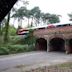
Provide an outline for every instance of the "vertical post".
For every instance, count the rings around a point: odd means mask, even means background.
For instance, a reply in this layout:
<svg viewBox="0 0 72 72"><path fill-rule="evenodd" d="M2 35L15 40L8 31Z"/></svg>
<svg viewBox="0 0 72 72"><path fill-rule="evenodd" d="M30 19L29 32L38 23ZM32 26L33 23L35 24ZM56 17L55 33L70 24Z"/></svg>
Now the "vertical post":
<svg viewBox="0 0 72 72"><path fill-rule="evenodd" d="M49 52L50 51L49 46L49 40L47 38L47 52Z"/></svg>
<svg viewBox="0 0 72 72"><path fill-rule="evenodd" d="M70 53L69 44L68 40L66 38L65 43L65 48L66 54L69 54Z"/></svg>

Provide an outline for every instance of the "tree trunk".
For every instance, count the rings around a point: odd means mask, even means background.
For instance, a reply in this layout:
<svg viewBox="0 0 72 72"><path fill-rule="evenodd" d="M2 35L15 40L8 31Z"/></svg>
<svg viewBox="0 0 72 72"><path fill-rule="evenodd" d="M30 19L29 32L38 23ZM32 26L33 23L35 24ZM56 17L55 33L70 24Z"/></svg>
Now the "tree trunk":
<svg viewBox="0 0 72 72"><path fill-rule="evenodd" d="M2 34L1 25L1 21L0 24L0 37Z"/></svg>
<svg viewBox="0 0 72 72"><path fill-rule="evenodd" d="M32 16L31 27L33 26L33 18Z"/></svg>
<svg viewBox="0 0 72 72"><path fill-rule="evenodd" d="M7 21L5 25L5 31L4 38L4 42L7 43L9 38L8 37L8 31L9 27L10 15L10 11L8 14Z"/></svg>
<svg viewBox="0 0 72 72"><path fill-rule="evenodd" d="M18 18L18 28L21 28L22 24L21 25L22 22L20 18Z"/></svg>
<svg viewBox="0 0 72 72"><path fill-rule="evenodd" d="M16 19L15 17L13 21L13 26L14 26Z"/></svg>
<svg viewBox="0 0 72 72"><path fill-rule="evenodd" d="M29 26L29 17L28 19L28 28Z"/></svg>
<svg viewBox="0 0 72 72"><path fill-rule="evenodd" d="M22 29L22 19L20 19L20 25Z"/></svg>

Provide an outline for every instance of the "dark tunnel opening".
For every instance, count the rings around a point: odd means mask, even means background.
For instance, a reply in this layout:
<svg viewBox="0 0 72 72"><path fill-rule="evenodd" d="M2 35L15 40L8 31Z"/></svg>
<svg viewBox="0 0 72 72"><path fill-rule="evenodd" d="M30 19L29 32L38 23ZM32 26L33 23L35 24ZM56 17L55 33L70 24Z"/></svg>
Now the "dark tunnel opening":
<svg viewBox="0 0 72 72"><path fill-rule="evenodd" d="M70 39L69 42L69 52L72 52L72 39Z"/></svg>
<svg viewBox="0 0 72 72"><path fill-rule="evenodd" d="M65 46L65 41L63 39L59 38L54 38L50 40L50 45L51 51L65 51L65 47L64 44Z"/></svg>
<svg viewBox="0 0 72 72"><path fill-rule="evenodd" d="M40 38L36 40L36 49L42 51L47 51L47 42L44 38Z"/></svg>

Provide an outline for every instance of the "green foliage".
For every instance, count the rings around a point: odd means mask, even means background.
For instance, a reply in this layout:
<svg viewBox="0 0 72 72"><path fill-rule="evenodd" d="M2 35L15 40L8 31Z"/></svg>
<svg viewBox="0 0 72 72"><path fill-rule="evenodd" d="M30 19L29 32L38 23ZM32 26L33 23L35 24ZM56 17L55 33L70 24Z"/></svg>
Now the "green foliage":
<svg viewBox="0 0 72 72"><path fill-rule="evenodd" d="M16 34L16 28L12 27L14 26L9 26L9 35L11 36L15 36Z"/></svg>
<svg viewBox="0 0 72 72"><path fill-rule="evenodd" d="M0 47L0 55L5 55L9 54L9 49L5 47Z"/></svg>
<svg viewBox="0 0 72 72"><path fill-rule="evenodd" d="M4 44L3 43L3 36L0 36L0 45Z"/></svg>
<svg viewBox="0 0 72 72"><path fill-rule="evenodd" d="M23 39L19 36L16 35L16 36L10 36L10 39L9 39L9 44L15 45L15 44L24 44L24 43L22 43L23 42ZM22 41L22 42L21 42Z"/></svg>
<svg viewBox="0 0 72 72"><path fill-rule="evenodd" d="M0 55L5 55L10 54L21 53L25 52L34 51L35 49L34 45L12 45L8 44L10 45L4 45L0 46Z"/></svg>
<svg viewBox="0 0 72 72"><path fill-rule="evenodd" d="M17 18L19 18L23 19L23 15L24 17L26 13L26 7L20 7L16 12L16 13L12 15L12 17Z"/></svg>
<svg viewBox="0 0 72 72"><path fill-rule="evenodd" d="M8 45L9 52L11 53L15 53L24 52L24 45ZM25 49L25 51L26 51L26 50Z"/></svg>
<svg viewBox="0 0 72 72"><path fill-rule="evenodd" d="M43 14L42 18L45 23L56 23L60 22L59 15L47 13L45 14Z"/></svg>
<svg viewBox="0 0 72 72"><path fill-rule="evenodd" d="M10 39L8 37L9 31L9 25L10 17L10 13L9 11L7 18L7 20L5 24L5 28L4 39L4 43L8 43L6 42Z"/></svg>
<svg viewBox="0 0 72 72"><path fill-rule="evenodd" d="M53 13L49 19L49 22L52 23L56 23L60 22L59 17L56 15L54 14Z"/></svg>
<svg viewBox="0 0 72 72"><path fill-rule="evenodd" d="M24 20L24 18L26 15L27 10L26 7L20 7L12 16L12 18L18 19L18 22L21 24L19 24L21 27L22 24L22 20ZM21 22L21 23L20 23L20 22Z"/></svg>
<svg viewBox="0 0 72 72"><path fill-rule="evenodd" d="M0 47L0 55L12 54L25 52L34 51L35 51L35 43L36 39L33 35L33 30L30 30L29 33L26 38L23 38L19 36L10 36L9 39L10 39L9 42L8 42L5 44L1 44Z"/></svg>
<svg viewBox="0 0 72 72"><path fill-rule="evenodd" d="M24 38L20 36L9 36L9 41L5 44L1 44L0 47L0 55L4 55L11 54L20 53L24 52L35 51L35 43L36 39L33 35L33 30L30 30L29 33L26 38ZM16 30L12 27L9 29L14 29L14 32ZM13 31L13 30L9 30L10 32ZM10 34L13 35L15 34ZM1 39L2 39L2 38L1 37Z"/></svg>
<svg viewBox="0 0 72 72"><path fill-rule="evenodd" d="M18 36L10 36L8 44L13 44L11 45L19 44L23 45L28 44L28 45L33 44L35 44L36 38L30 34L28 34L26 38Z"/></svg>
<svg viewBox="0 0 72 72"><path fill-rule="evenodd" d="M16 31L17 31L15 27L11 26L9 26L8 33L9 36L15 36L16 35ZM5 32L5 26L2 31L3 31L3 36Z"/></svg>
<svg viewBox="0 0 72 72"><path fill-rule="evenodd" d="M32 45L28 45L27 51L35 51L36 49L35 48L35 44L30 44Z"/></svg>
<svg viewBox="0 0 72 72"><path fill-rule="evenodd" d="M59 15L47 13L42 13L39 7L38 6L33 8L30 10L23 6L24 7L21 7L17 10L15 12L12 16L12 18L18 19L18 22L22 22L22 21L25 17L28 18L28 23L28 27L29 25L33 26L33 21L33 19L35 23L34 24L36 24L36 25L43 21L43 22L48 24L50 22L51 23L55 23L60 22ZM30 23L29 20L30 19L32 18L31 24L29 24Z"/></svg>
<svg viewBox="0 0 72 72"><path fill-rule="evenodd" d="M29 44L35 44L36 39L33 35L33 30L29 30L29 34L27 36L24 40L25 44L31 45Z"/></svg>
<svg viewBox="0 0 72 72"><path fill-rule="evenodd" d="M56 66L63 67L72 67L72 62L65 62L67 63L59 64Z"/></svg>

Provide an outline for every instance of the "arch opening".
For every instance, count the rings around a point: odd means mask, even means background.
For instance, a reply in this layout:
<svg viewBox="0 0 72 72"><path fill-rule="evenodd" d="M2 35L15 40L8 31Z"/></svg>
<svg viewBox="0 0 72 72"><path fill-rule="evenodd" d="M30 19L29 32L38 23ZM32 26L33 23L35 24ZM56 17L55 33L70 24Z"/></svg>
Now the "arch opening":
<svg viewBox="0 0 72 72"><path fill-rule="evenodd" d="M69 42L69 52L72 52L72 39L70 39Z"/></svg>
<svg viewBox="0 0 72 72"><path fill-rule="evenodd" d="M65 41L61 38L54 38L50 40L50 50L53 51L65 51Z"/></svg>
<svg viewBox="0 0 72 72"><path fill-rule="evenodd" d="M40 38L36 40L36 49L42 51L47 51L47 40L44 39L44 38Z"/></svg>

